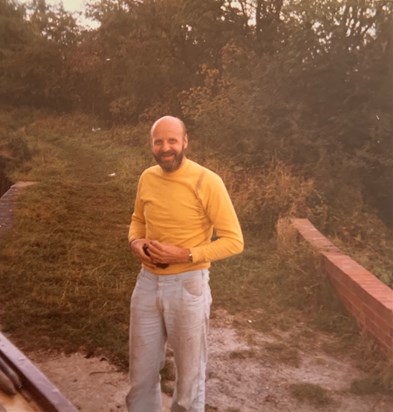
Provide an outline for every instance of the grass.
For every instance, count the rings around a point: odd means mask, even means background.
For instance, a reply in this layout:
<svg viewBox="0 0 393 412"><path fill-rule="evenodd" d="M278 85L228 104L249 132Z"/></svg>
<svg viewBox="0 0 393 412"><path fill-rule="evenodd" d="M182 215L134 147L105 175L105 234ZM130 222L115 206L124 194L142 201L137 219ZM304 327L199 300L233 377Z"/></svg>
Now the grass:
<svg viewBox="0 0 393 412"><path fill-rule="evenodd" d="M299 353L298 349L291 346L290 344L282 342L273 342L271 343L266 343L264 347L265 351L269 353L269 359L275 359L276 361L290 365L290 366L299 367L301 362Z"/></svg>
<svg viewBox="0 0 393 412"><path fill-rule="evenodd" d="M333 241L339 248L349 255L360 264L372 273L376 275L380 280L391 288L393 288L393 261L391 257L393 256L393 247L391 239L391 234L386 229L384 233L378 230L374 232L370 231L370 236L366 236L367 242L356 237L354 240L345 242L335 236ZM370 227L374 227L378 226L370 222Z"/></svg>
<svg viewBox="0 0 393 412"><path fill-rule="evenodd" d="M16 222L12 231L0 244L0 286L2 313L1 324L25 350L48 349L67 351L83 350L93 354L104 352L109 359L126 368L127 364L129 301L138 267L127 248L127 232L139 173L152 162L145 139L147 127L91 133L92 120L81 116L69 117L38 119L23 129L23 136L31 153L31 159L27 159L12 171L13 180L33 180L40 183L26 189L19 199ZM368 375L374 391L386 382L387 372L373 356L373 350L360 349L362 340L353 323L346 315L318 266L314 253L301 245L288 244L282 247L282 240L271 238L260 231L250 229L245 232L246 249L242 255L214 263L211 272L211 283L214 300L213 309L220 307L237 316L235 326L241 328L247 326L278 336L286 332L291 343L280 342L266 345L263 356L295 366L299 363L299 346L312 347L319 332L334 334L338 343L334 351L351 351L363 361L368 360ZM357 389L366 393L368 389L358 383ZM249 355L245 353L232 353L233 358Z"/></svg>
<svg viewBox="0 0 393 412"><path fill-rule="evenodd" d="M71 138L60 140L55 133L42 136L38 134L28 135L34 156L29 172L23 171L17 179L37 180L39 184L26 190L21 198L16 224L13 231L1 246L0 280L2 287L2 304L8 316L2 320L4 328L22 341L27 350L39 347L63 349L71 351L83 348L89 351L100 350L111 352L112 358L125 365L127 358L127 335L128 303L133 284L136 267L127 249L127 226L132 208L133 195L131 185L125 191L122 176L108 176L128 154L119 149L108 147L108 139L97 142L92 148L85 141ZM24 336L32 336L32 340L26 341Z"/></svg>
<svg viewBox="0 0 393 412"><path fill-rule="evenodd" d="M316 407L321 407L326 406L332 403L333 399L330 397L329 392L319 385L314 384L310 383L298 383L290 385L290 391L293 396L298 400L302 402L306 402L311 404Z"/></svg>

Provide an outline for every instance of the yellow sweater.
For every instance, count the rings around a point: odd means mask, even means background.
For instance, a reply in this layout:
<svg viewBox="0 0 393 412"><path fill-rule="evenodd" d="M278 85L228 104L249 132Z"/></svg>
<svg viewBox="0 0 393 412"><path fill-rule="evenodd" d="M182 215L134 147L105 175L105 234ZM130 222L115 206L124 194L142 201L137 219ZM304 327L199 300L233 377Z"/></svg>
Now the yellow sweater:
<svg viewBox="0 0 393 412"><path fill-rule="evenodd" d="M164 269L159 268L155 269L155 274L174 274L197 269L210 267L210 262L240 253L243 249L243 238L240 226L233 206L225 186L221 178L213 172L186 158L180 169L170 173L165 172L157 165L144 170L139 180L135 204L128 236L129 240L141 238L145 238L190 249L193 257L193 262L178 264L172 264ZM212 241L213 228L216 240Z"/></svg>

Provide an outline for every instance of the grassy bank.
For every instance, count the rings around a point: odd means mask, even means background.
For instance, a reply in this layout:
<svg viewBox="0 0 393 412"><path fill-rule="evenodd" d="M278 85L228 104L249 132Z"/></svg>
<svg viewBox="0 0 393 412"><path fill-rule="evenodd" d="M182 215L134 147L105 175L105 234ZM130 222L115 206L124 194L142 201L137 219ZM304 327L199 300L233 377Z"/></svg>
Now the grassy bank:
<svg viewBox="0 0 393 412"><path fill-rule="evenodd" d="M20 332L25 345L35 347L62 347L66 350L75 350L82 347L89 351L99 347L109 350L125 364L126 358L128 303L132 282L131 272L137 270L127 250L126 232L132 207L133 183L136 178L123 176L120 170L121 162L131 155L122 149L114 147L105 136L94 135L89 144L86 133L90 125L84 119L74 119L65 123L47 120L45 126L38 122L23 131L32 154L32 160L28 162L12 176L14 180L34 180L39 184L25 191L20 200L20 206L14 230L2 244L1 273L2 304L8 314L2 324L17 337ZM67 130L67 126L75 127L75 131ZM35 336L27 342L25 336Z"/></svg>
<svg viewBox="0 0 393 412"><path fill-rule="evenodd" d="M69 351L84 350L90 353L104 353L113 361L125 367L127 363L129 300L138 267L128 251L126 237L138 177L142 169L152 162L146 143L146 129L126 129L91 131L94 124L90 118L73 116L38 120L17 131L32 155L11 172L13 180L33 180L39 183L26 189L19 202L14 230L0 244L0 288L2 313L1 324L25 350L52 349ZM352 322L345 314L325 278L321 273L313 253L302 245L278 246L274 237L266 236L263 226L268 218L274 219L274 203L280 207L292 197L273 196L275 183L270 185L271 215L259 220L254 227L247 220L253 211L241 215L244 220L246 247L243 255L215 263L210 274L215 308L220 307L237 314L236 325L240 328L246 324L272 334L290 333L290 339L283 340L280 347L266 348L266 353L281 357L283 362L293 362L305 348L313 346L317 333L332 334L336 338L324 348L331 353L352 352L367 368L375 390L388 391L388 372L382 367L383 359L373 354L373 348L359 336ZM224 177L238 207L242 208L242 200L231 177L231 170L216 160L207 159ZM196 147L189 157L200 157ZM313 190L303 180L302 189ZM286 182L291 177L282 173Z"/></svg>

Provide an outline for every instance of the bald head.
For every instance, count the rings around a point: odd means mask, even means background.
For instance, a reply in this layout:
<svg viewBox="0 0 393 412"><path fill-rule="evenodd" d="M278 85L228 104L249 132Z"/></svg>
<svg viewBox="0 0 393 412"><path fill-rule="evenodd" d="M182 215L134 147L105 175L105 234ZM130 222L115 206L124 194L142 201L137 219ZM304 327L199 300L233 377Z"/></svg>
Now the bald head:
<svg viewBox="0 0 393 412"><path fill-rule="evenodd" d="M184 138L187 134L186 127L183 121L180 119L176 117L172 116L164 116L157 120L153 125L150 133L151 137L158 132L164 128L167 129L169 128L175 130L180 130Z"/></svg>

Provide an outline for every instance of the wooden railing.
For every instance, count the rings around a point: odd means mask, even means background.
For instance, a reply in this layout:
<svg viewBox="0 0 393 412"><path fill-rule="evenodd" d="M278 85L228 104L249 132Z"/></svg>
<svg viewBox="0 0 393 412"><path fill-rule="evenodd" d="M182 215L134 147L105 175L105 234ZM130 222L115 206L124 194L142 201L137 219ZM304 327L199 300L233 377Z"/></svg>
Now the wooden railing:
<svg viewBox="0 0 393 412"><path fill-rule="evenodd" d="M2 334L0 332L0 357L5 360L11 369L19 378L22 384L20 390L23 395L33 399L35 404L39 406L40 410L47 412L77 412L77 408L68 400L64 396L59 390L27 357Z"/></svg>

